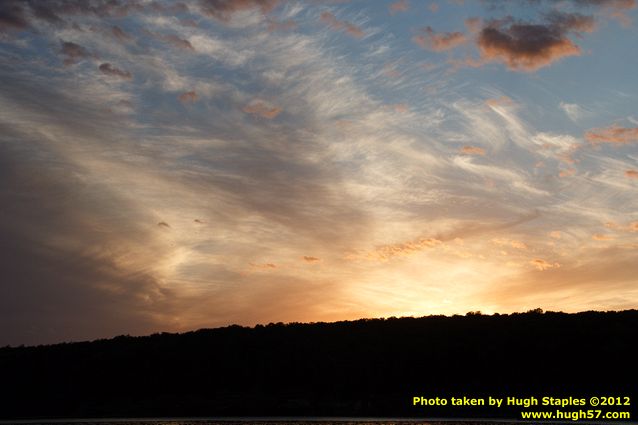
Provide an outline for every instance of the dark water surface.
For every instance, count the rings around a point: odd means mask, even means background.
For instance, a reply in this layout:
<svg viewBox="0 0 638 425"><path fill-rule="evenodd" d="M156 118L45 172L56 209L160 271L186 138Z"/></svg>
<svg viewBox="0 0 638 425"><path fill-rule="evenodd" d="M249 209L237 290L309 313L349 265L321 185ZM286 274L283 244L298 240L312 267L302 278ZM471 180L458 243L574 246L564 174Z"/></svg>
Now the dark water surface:
<svg viewBox="0 0 638 425"><path fill-rule="evenodd" d="M488 425L492 424L505 425L520 423L512 421L484 420L454 420L428 419L390 418L288 418L214 418L206 419L176 418L173 419L71 419L8 421L0 421L2 425L20 424L25 425L62 425L66 424L73 425L249 425L359 425L480 425Z"/></svg>

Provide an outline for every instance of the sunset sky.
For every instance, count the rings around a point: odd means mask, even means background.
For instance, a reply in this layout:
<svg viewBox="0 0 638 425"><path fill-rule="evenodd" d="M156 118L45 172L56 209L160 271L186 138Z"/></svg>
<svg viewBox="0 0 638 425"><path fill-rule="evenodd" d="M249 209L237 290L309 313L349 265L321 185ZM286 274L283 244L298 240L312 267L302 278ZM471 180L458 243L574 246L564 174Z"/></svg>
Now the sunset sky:
<svg viewBox="0 0 638 425"><path fill-rule="evenodd" d="M509 312L533 309L573 311L638 308L638 8L635 0L519 0L347 1L205 0L188 2L105 0L3 1L0 5L0 345L35 344L242 324L346 320L364 317Z"/></svg>

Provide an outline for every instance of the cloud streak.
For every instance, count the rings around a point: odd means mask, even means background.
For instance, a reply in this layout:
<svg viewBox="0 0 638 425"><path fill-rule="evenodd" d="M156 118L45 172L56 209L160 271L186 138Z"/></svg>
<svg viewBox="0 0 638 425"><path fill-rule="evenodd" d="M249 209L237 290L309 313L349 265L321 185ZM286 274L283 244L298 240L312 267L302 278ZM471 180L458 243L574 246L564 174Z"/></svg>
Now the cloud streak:
<svg viewBox="0 0 638 425"><path fill-rule="evenodd" d="M65 57L63 62L65 66L68 66L76 64L83 60L83 59L92 57L91 53L81 45L71 42L65 41L61 41L60 54Z"/></svg>
<svg viewBox="0 0 638 425"><path fill-rule="evenodd" d="M262 117L268 119L274 119L282 112L281 108L259 99L254 99L249 103L241 109L246 113Z"/></svg>
<svg viewBox="0 0 638 425"><path fill-rule="evenodd" d="M102 63L98 68L103 74L116 77L127 80L129 80L132 78L132 74L128 71L122 70L113 66L109 63Z"/></svg>
<svg viewBox="0 0 638 425"><path fill-rule="evenodd" d="M320 19L324 24L336 31L343 31L355 38L362 38L365 34L361 28L347 21L338 20L335 15L330 12L326 11L321 14Z"/></svg>
<svg viewBox="0 0 638 425"><path fill-rule="evenodd" d="M418 34L413 37L413 41L424 49L440 52L453 49L467 42L467 40L464 34L460 32L449 32L437 33L429 26L422 29L420 34Z"/></svg>
<svg viewBox="0 0 638 425"><path fill-rule="evenodd" d="M204 14L225 22L230 21L233 15L239 12L257 9L264 13L268 13L278 4L278 0L200 0L199 3L201 9Z"/></svg>
<svg viewBox="0 0 638 425"><path fill-rule="evenodd" d="M588 141L593 144L605 143L614 144L626 144L638 142L638 128L627 128L617 125L613 125L609 127L593 129L586 132L584 137Z"/></svg>

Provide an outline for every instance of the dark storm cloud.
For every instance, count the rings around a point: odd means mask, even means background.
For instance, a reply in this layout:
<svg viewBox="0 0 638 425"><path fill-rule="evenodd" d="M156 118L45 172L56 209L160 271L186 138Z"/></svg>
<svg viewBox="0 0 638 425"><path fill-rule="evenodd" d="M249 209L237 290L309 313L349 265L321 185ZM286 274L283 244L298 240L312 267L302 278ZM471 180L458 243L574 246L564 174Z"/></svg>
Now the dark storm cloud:
<svg viewBox="0 0 638 425"><path fill-rule="evenodd" d="M589 6L608 7L620 9L630 9L636 7L636 0L571 0L572 3L578 6Z"/></svg>
<svg viewBox="0 0 638 425"><path fill-rule="evenodd" d="M606 7L618 9L630 9L636 7L636 0L567 0L566 2L575 6L602 7ZM493 7L507 3L520 3L518 4L526 3L530 5L551 4L556 2L553 0L483 0L483 2Z"/></svg>
<svg viewBox="0 0 638 425"><path fill-rule="evenodd" d="M21 30L27 28L29 25L23 4L16 1L8 1L1 6L0 7L0 31L5 31L13 29Z"/></svg>
<svg viewBox="0 0 638 425"><path fill-rule="evenodd" d="M119 41L124 43L127 42L131 41L132 39L131 35L122 30L120 27L116 26L112 26L111 31L111 32L115 38Z"/></svg>
<svg viewBox="0 0 638 425"><path fill-rule="evenodd" d="M32 20L40 20L53 25L67 25L65 17L72 16L93 16L101 18L118 17L123 17L134 11L139 11L143 9L142 5L138 2L121 0L95 0L91 1L77 0L49 0L45 1L31 0L4 0L0 10L0 30L7 28L23 29L32 26Z"/></svg>
<svg viewBox="0 0 638 425"><path fill-rule="evenodd" d="M122 18L134 13L145 12L159 13L172 15L189 12L188 6L181 2L165 4L157 2L146 4L133 0L48 0L44 1L38 0L4 0L0 8L0 31L19 30L32 27L38 20L54 26L65 26L72 22L68 20L75 17ZM114 34L121 42L125 39L123 31L114 25Z"/></svg>
<svg viewBox="0 0 638 425"><path fill-rule="evenodd" d="M78 44L71 42L61 41L60 54L65 57L63 62L65 66L68 66L79 62L84 59L93 56L84 47Z"/></svg>
<svg viewBox="0 0 638 425"><path fill-rule="evenodd" d="M155 319L156 310L169 312L168 300L170 292L160 287L153 276L141 269L136 274L118 265L117 257L123 253L120 247L132 238L144 238L144 233L125 222L109 220L102 211L109 209L103 197L98 198L82 190L83 183L74 175L78 172L70 164L54 169L32 161L26 153L10 147L6 140L13 137L26 142L24 135L12 133L11 129L3 128L0 146L0 235L0 344L41 343L109 337L124 333L142 334L158 329ZM113 226L110 239L90 224L101 221ZM104 189L95 187L91 190L97 192Z"/></svg>
<svg viewBox="0 0 638 425"><path fill-rule="evenodd" d="M109 186L88 179L86 166L69 159L64 148L49 138L49 134L59 134L60 129L65 129L64 139L83 139L86 147L105 134L118 134L119 126L98 108L71 97L74 91L46 80L31 79L26 81L0 71L0 78L7 83L0 91L0 102L3 106L12 105L27 113L33 125L41 125L49 131L33 132L20 120L0 118L0 344L45 343L113 336L124 333L144 334L162 328L157 324L171 314L171 291L161 286L152 272L153 259L162 253L161 247L154 242L152 228L138 224L154 220L111 191ZM131 258L140 257L139 265L130 264Z"/></svg>
<svg viewBox="0 0 638 425"><path fill-rule="evenodd" d="M578 13L569 13L559 12L554 10L546 14L545 16L550 26L558 30L565 32L593 32L596 28L596 22L593 16L585 15Z"/></svg>
<svg viewBox="0 0 638 425"><path fill-rule="evenodd" d="M155 1L150 4L150 8L154 11L174 15L174 14L185 13L189 11L188 5L182 2L172 3L168 4L157 2L159 1Z"/></svg>
<svg viewBox="0 0 638 425"><path fill-rule="evenodd" d="M578 14L571 14L554 12L547 15L545 23L529 23L516 20L510 17L504 19L489 21L478 34L477 43L483 60L487 62L492 61L503 61L511 70L533 71L550 64L566 56L580 55L581 49L568 37L571 32L591 32L594 28L594 21L592 17Z"/></svg>
<svg viewBox="0 0 638 425"><path fill-rule="evenodd" d="M102 18L111 17L123 17L134 11L138 11L142 10L141 4L135 1L119 0L97 0L93 1L73 0L55 0L43 2L36 0L27 1L36 17L52 22L57 22L62 21L62 16L68 15L93 16Z"/></svg>
<svg viewBox="0 0 638 425"><path fill-rule="evenodd" d="M3 280L3 291L13 296L2 298L16 306L6 312L13 330L2 331L7 343L47 342L176 328L171 321L176 305L181 305L180 296L166 291L153 270L154 265L162 262L162 245L157 246L153 238L176 237L180 228L176 222L172 231L156 226L163 218L173 226L173 216L156 217L142 205L137 209L125 202L127 189L110 183L98 187L81 177L93 167L83 159L100 160L102 150L110 155L109 162L124 162L129 156L154 160L136 164L135 180L153 174L148 190L165 177L186 193L196 194L202 204L197 214L218 228L240 232L241 223L249 220L269 228L274 227L288 236L285 245L327 243L337 252L368 227L368 216L343 188L339 169L328 162L314 159L323 155L324 147L309 140L321 131L310 110L296 107L298 122L293 126L287 121L256 118L240 110L250 98L240 100L223 93L217 95L218 102L203 110L195 108L183 117L168 111L169 123L160 107L149 125L163 131L166 137L140 147L135 133L106 113L104 107L91 93L94 86L78 87L76 82L30 76L21 81L13 70L1 76L6 83L0 91L7 104L15 104L25 111L31 125L64 132L59 145L50 143L51 148L90 152L71 161L48 152L47 141L30 140L25 134L17 134L8 144L25 149L24 169L43 169L39 173L50 184L32 193L41 193L39 198L22 204L14 202L17 193L3 191L0 204L16 205L4 219L6 228L17 229L6 241L23 240L26 247L12 257L11 275L19 274L31 263L33 267L29 280L38 283L14 289L10 279ZM183 133L172 133L170 129L183 124L199 129L202 138L212 135L228 143L185 147ZM118 260L137 252L148 254L144 267L120 267ZM52 206L26 224L15 225L15 217L24 217L22 210L36 209L39 204ZM30 171L6 180L7 186L22 191L20 182L36 172ZM48 298L51 310L37 314L38 299ZM8 150L4 155L8 162L18 163L16 150ZM270 241L254 240L256 252L269 247ZM176 191L175 199L167 202L172 207L183 205ZM46 162L32 165L33 158L51 155ZM81 259L83 267L77 270L71 267L74 258ZM197 301L203 304L216 304L214 299L206 296ZM54 241L69 241L69 248L59 249ZM47 255L29 253L45 245ZM229 287L226 292L232 293L233 281L218 283ZM240 279L236 268L228 279ZM109 179L110 172L101 170L98 174ZM57 172L58 167L69 170L69 175ZM279 264L277 257L262 262ZM219 315L219 323L232 320ZM68 268L74 273L65 276L63 268ZM100 230L93 229L90 223L99 223ZM272 287L273 292L282 291L281 286ZM178 161L181 156L189 158L184 163ZM225 118L211 120L211 115ZM299 286L300 297L305 288Z"/></svg>
<svg viewBox="0 0 638 425"><path fill-rule="evenodd" d="M161 40L177 48L184 50L188 50L193 51L194 49L190 41L181 38L173 34L158 34L157 37Z"/></svg>
<svg viewBox="0 0 638 425"><path fill-rule="evenodd" d="M128 71L122 70L118 68L114 67L109 63L102 63L99 67L99 69L103 74L116 77L123 79L132 79L132 74Z"/></svg>

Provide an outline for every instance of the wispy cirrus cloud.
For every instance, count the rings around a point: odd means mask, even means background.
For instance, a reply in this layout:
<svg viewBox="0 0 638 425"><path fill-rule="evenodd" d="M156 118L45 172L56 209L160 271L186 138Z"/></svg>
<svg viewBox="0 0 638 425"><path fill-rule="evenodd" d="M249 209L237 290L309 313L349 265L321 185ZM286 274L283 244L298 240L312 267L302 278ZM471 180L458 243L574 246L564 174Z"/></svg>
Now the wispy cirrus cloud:
<svg viewBox="0 0 638 425"><path fill-rule="evenodd" d="M350 253L346 258L349 260L364 260L386 262L398 257L403 257L415 254L426 249L435 247L441 244L442 241L435 238L421 238L413 241L391 244L381 245L376 247L372 250L361 252Z"/></svg>
<svg viewBox="0 0 638 425"><path fill-rule="evenodd" d="M425 50L410 40L414 33L398 30L409 14L388 15L388 4L319 4L299 2L132 2L129 7L106 8L98 10L54 9L56 17L37 17L30 1L19 3L26 26L3 24L0 102L0 199L9 209L0 209L4 268L13 276L28 276L20 288L0 284L1 322L12 329L11 343L50 341L221 325L297 320L337 320L367 316L464 312L480 303L482 310L521 309L529 299L552 303L557 293L593 289L583 268L594 271L595 253L618 250L600 258L607 264L631 264L631 223L638 222L634 179L627 172L635 169L633 143L621 149L597 149L583 142L582 128L597 126L586 113L575 122L556 108L561 99L600 110L604 104L610 119L631 115L614 103L631 97L603 95L613 81L601 79L596 93L570 91L582 74L543 73L533 78L518 74L504 78L501 73L530 70L521 58L516 69L507 67L506 52L495 58L476 57L477 68L450 73L446 62L473 49L482 30L491 25L518 44L512 25L541 25L578 46L587 30L616 31L612 25L597 25L577 14L548 16L545 3L530 4L525 22L512 17L493 24L500 10L488 10L465 24L464 41L433 30ZM455 28L448 12L463 7L442 2L436 17L419 5L424 17L440 19L435 28ZM632 294L630 278L617 271L612 285L623 295ZM19 313L37 311L35 299L51 293L51 310L39 316ZM95 323L73 328L90 309L100 312ZM566 297L560 308L569 310L588 303ZM600 6L591 4L586 11L601 21ZM579 61L599 60L600 52L592 47L592 58L583 54ZM82 47L62 54L63 41ZM599 305L615 307L627 302L601 300ZM591 239L597 233L614 236L605 242ZM333 34L334 30L355 36L356 41ZM74 312L73 304L83 299L87 305ZM66 266L80 277L63 277ZM620 223L604 231L605 222ZM575 11L565 2L564 12Z"/></svg>
<svg viewBox="0 0 638 425"><path fill-rule="evenodd" d="M229 21L235 13L257 9L264 13L268 13L278 4L278 0L199 0L199 4L201 11L205 14L221 21Z"/></svg>
<svg viewBox="0 0 638 425"><path fill-rule="evenodd" d="M328 11L326 11L321 13L320 20L326 25L334 30L339 31L343 31L356 38L362 38L365 34L361 28L354 24L350 22L342 20L338 20L334 14Z"/></svg>
<svg viewBox="0 0 638 425"><path fill-rule="evenodd" d="M583 108L577 104L562 102L562 100L559 104L559 106L572 121L577 122L583 118L585 112Z"/></svg>
<svg viewBox="0 0 638 425"><path fill-rule="evenodd" d="M269 102L259 99L254 99L241 109L246 113L259 116L268 119L272 119L278 116L283 110L279 107L274 105Z"/></svg>
<svg viewBox="0 0 638 425"><path fill-rule="evenodd" d="M7 29L15 29L20 30L31 28L39 21L58 27L66 27L71 24L66 19L81 17L108 18L121 18L132 12L138 12L143 10L144 6L137 2L127 0L114 2L107 0L97 0L91 3L80 0L71 0L44 2L32 0L8 0L3 3L3 8L0 20L0 30Z"/></svg>
<svg viewBox="0 0 638 425"><path fill-rule="evenodd" d="M189 40L181 38L174 34L156 34L155 36L159 39L178 49L194 51L195 50L193 46Z"/></svg>
<svg viewBox="0 0 638 425"><path fill-rule="evenodd" d="M294 30L298 28L298 24L294 20L290 19L283 21L278 21L271 19L268 22L268 31L287 31Z"/></svg>

